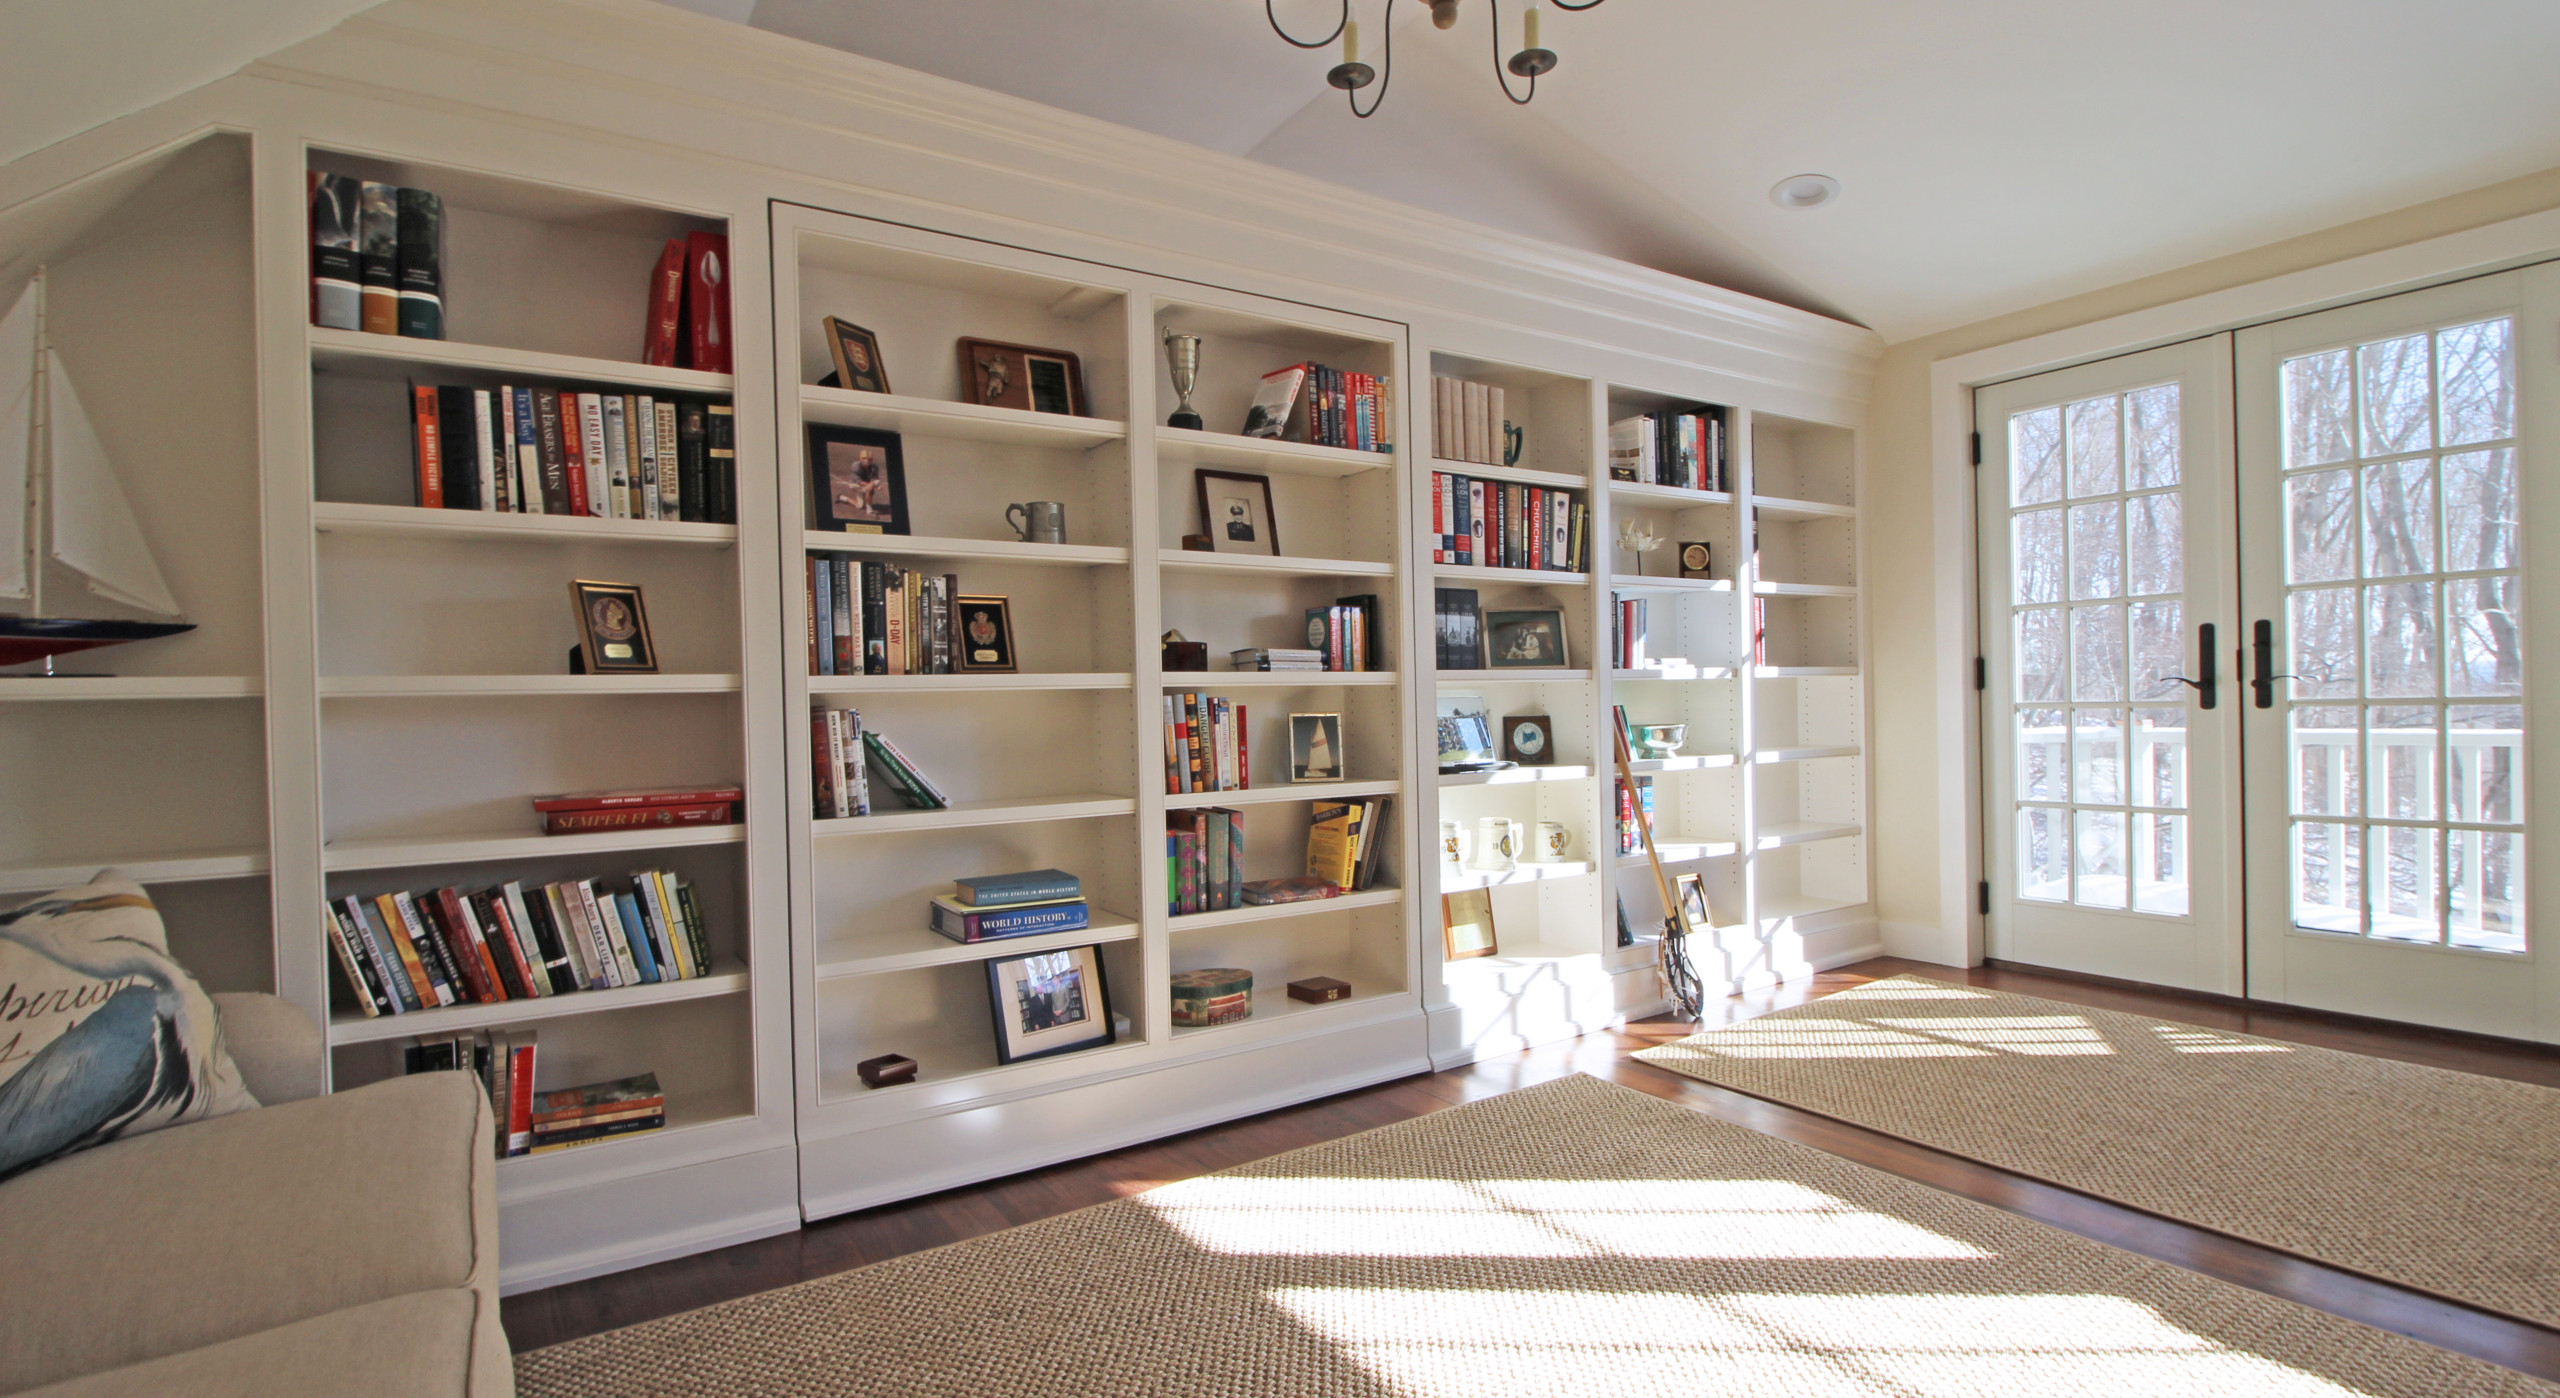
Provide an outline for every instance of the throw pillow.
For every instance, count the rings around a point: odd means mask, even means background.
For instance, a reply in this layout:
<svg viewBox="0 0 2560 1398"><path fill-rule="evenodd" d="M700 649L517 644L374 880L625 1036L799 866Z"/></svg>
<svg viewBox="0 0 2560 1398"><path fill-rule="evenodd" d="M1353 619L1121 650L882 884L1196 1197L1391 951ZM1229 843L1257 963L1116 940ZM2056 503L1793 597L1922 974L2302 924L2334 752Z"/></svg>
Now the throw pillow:
<svg viewBox="0 0 2560 1398"><path fill-rule="evenodd" d="M143 889L109 869L84 886L57 891L0 912L0 1180L65 1154L122 1137L258 1106L224 1046L215 1007L203 989L170 957L160 916Z"/></svg>

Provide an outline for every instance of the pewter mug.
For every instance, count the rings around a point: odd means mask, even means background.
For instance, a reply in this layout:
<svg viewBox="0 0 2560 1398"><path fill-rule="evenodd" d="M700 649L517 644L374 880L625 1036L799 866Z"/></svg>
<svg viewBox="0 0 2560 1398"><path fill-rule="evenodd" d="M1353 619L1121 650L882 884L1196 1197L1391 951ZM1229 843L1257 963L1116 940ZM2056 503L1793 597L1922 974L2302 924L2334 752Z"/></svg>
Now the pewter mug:
<svg viewBox="0 0 2560 1398"><path fill-rule="evenodd" d="M1023 542L1042 544L1062 544L1066 543L1065 508L1062 502L1036 501L1008 505L1004 514L1008 525L1014 528ZM1017 512L1023 518L1017 521Z"/></svg>

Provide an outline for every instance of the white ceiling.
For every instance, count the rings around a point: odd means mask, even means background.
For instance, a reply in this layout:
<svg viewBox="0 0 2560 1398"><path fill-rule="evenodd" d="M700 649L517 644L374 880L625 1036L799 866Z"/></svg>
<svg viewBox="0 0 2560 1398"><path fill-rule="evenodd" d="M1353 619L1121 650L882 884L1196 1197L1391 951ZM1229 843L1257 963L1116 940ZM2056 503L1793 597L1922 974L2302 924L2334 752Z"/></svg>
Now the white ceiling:
<svg viewBox="0 0 2560 1398"><path fill-rule="evenodd" d="M1333 56L1289 49L1267 30L1258 0L668 0L688 9L880 59L1864 323L1898 341L2560 164L2560 5L2550 0L2149 0L1944 0L1926 5L1879 0L1612 0L1587 14L1547 13L1547 42L1563 56L1531 108L1514 108L1494 90L1483 0L1466 0L1459 30L1441 34L1409 0L1357 0L1374 64L1383 9L1399 11L1393 83L1382 116L1360 123L1321 79ZM367 0L0 0L0 160L210 80L366 7ZM1788 213L1766 202L1771 183L1806 170L1837 176L1846 192L1831 208ZM1273 0L1295 33L1329 30L1342 0Z"/></svg>

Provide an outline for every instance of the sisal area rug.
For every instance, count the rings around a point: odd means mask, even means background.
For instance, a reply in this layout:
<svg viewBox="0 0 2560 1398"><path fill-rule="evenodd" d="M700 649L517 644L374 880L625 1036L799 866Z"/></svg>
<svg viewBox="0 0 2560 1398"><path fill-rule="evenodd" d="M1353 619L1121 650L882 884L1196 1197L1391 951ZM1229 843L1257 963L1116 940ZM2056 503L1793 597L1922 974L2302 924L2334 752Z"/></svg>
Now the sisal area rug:
<svg viewBox="0 0 2560 1398"><path fill-rule="evenodd" d="M956 1398L1412 1398L1889 1395L1899 1398L2206 1395L2560 1395L2540 1381L2143 1258L1589 1078L1573 1077L1003 1232L520 1356L516 1375L524 1398L634 1398L638 1395L952 1395Z"/></svg>
<svg viewBox="0 0 2560 1398"><path fill-rule="evenodd" d="M2542 1324L2560 1326L2560 1090L1903 975L1639 1053L1637 1058L1680 1073L2227 1234Z"/></svg>

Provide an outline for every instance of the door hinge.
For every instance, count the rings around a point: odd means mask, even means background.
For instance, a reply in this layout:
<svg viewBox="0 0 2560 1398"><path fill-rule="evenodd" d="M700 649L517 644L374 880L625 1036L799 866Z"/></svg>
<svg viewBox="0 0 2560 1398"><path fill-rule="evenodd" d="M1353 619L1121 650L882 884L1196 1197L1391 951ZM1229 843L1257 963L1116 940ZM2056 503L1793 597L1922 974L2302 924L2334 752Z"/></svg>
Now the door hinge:
<svg viewBox="0 0 2560 1398"><path fill-rule="evenodd" d="M1988 880L1983 880L1978 883L1978 909L1981 914L1986 916L1992 911L1991 900L1991 886Z"/></svg>
<svg viewBox="0 0 2560 1398"><path fill-rule="evenodd" d="M1987 690L1987 657L1977 656L1975 662L1975 687L1977 691Z"/></svg>
<svg viewBox="0 0 2560 1398"><path fill-rule="evenodd" d="M1971 464L1977 467L1981 465L1983 460L1982 443L1982 434L1978 431L1970 433Z"/></svg>

